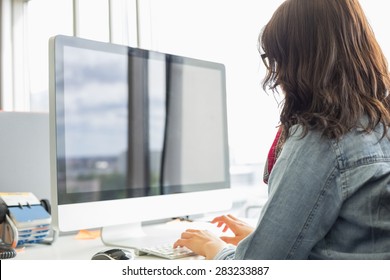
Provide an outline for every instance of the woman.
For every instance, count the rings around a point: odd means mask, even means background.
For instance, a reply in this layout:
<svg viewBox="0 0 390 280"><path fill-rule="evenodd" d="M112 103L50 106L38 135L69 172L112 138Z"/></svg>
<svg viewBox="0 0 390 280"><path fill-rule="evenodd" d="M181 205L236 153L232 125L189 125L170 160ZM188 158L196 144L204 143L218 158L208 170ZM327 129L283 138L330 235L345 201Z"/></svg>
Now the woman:
<svg viewBox="0 0 390 280"><path fill-rule="evenodd" d="M269 176L269 199L262 212L257 227L253 229L231 216L218 217L212 221L231 229L236 235L232 238L219 238L206 231L188 230L175 242L174 247L184 246L209 259L390 259L390 143L389 136L390 114L390 78L386 60L377 42L365 16L357 0L287 0L277 9L260 36L260 44L267 70L263 86L274 91L281 90L285 97L280 119L281 125L280 152Z"/></svg>

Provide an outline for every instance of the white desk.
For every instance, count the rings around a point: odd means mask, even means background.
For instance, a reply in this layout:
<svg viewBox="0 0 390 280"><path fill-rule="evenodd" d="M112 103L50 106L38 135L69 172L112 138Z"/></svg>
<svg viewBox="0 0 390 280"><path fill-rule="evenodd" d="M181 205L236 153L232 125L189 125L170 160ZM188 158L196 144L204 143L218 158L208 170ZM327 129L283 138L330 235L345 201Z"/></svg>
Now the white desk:
<svg viewBox="0 0 390 280"><path fill-rule="evenodd" d="M100 251L109 249L114 247L107 246L101 241L100 237L93 239L77 239L75 234L70 235L61 235L52 245L38 244L29 244L21 249L17 249L18 253L14 259L17 260L90 260L94 254ZM223 233L216 226L209 223L191 223L187 222L185 223L181 223L174 225L178 230L178 237L185 228L202 228L204 224L204 228L212 231L217 234ZM146 255L142 256L137 256L136 259L149 260L164 259L153 256ZM152 225L153 229L158 230L160 226L166 226L166 224L161 225ZM184 259L202 259L202 257L190 257ZM120 248L118 245L116 248Z"/></svg>
<svg viewBox="0 0 390 280"><path fill-rule="evenodd" d="M22 249L17 248L18 254L14 259L27 260L57 260L55 259L64 260L86 260L90 259L96 253L107 248L102 242L99 238L93 239L77 240L75 235L68 235L64 236L60 236L52 245L36 244L27 245Z"/></svg>
<svg viewBox="0 0 390 280"><path fill-rule="evenodd" d="M13 259L18 260L90 260L95 253L112 248L121 248L120 246L112 247L107 246L101 241L100 237L95 239L76 239L76 235L61 235L52 245L36 244L26 245L24 249L18 251L17 256ZM222 235L233 234L231 233L222 233L222 230L216 227L216 225L205 222L197 222L193 223L186 222L172 223L168 226L172 229L171 226L175 227L178 235L177 236L187 228L206 229L218 235L224 234ZM137 259L148 260L165 260L162 258L144 255L135 258ZM236 216L255 226L258 218L243 218L236 214ZM167 223L163 224L147 226L148 228L152 227L154 232L161 230L161 227L166 227ZM210 220L216 215L209 217L203 217L202 221ZM202 257L191 257L186 259L202 259Z"/></svg>
<svg viewBox="0 0 390 280"><path fill-rule="evenodd" d="M90 260L93 255L99 251L106 250L113 247L105 246L100 239L100 238L88 240L79 240L75 239L75 235L71 235L67 236L61 236L54 244L50 245L36 244L27 246L19 252L13 260ZM136 259L145 260L165 260L162 258L155 257L153 256L146 255L142 256L136 256ZM184 259L203 259L200 257L190 257Z"/></svg>

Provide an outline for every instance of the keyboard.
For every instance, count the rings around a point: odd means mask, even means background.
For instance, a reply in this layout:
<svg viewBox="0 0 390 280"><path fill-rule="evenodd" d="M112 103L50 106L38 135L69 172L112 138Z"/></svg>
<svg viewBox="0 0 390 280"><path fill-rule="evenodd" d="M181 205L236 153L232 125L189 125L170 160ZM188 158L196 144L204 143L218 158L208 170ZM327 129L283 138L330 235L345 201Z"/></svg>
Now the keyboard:
<svg viewBox="0 0 390 280"><path fill-rule="evenodd" d="M148 247L145 247L138 249L139 253L143 253L153 255L164 258L169 259L177 259L192 256L196 256L196 254L190 250L186 248L183 247L173 248L172 242L168 244L156 245Z"/></svg>

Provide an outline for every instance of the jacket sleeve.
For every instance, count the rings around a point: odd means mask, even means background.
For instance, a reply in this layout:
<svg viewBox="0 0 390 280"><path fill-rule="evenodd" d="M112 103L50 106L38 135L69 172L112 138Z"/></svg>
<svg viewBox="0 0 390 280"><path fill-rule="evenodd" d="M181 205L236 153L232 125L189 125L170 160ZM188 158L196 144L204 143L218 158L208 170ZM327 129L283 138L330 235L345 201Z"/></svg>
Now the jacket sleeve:
<svg viewBox="0 0 390 280"><path fill-rule="evenodd" d="M214 260L230 260L234 259L235 253L235 251L236 247L232 245L228 245L219 252L214 258Z"/></svg>

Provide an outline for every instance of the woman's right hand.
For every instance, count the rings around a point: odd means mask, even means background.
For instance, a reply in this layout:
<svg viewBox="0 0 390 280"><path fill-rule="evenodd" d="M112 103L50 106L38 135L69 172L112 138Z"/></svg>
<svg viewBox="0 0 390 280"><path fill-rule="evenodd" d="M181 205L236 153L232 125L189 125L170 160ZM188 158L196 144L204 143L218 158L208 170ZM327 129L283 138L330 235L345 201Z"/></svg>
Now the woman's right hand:
<svg viewBox="0 0 390 280"><path fill-rule="evenodd" d="M221 236L220 238L225 242L231 244L236 245L243 239L253 232L254 228L246 223L229 214L230 215L225 215L214 218L211 222L212 223L216 223L218 228L224 226L223 230L221 231L225 232L229 229L234 233L234 237L226 236Z"/></svg>

